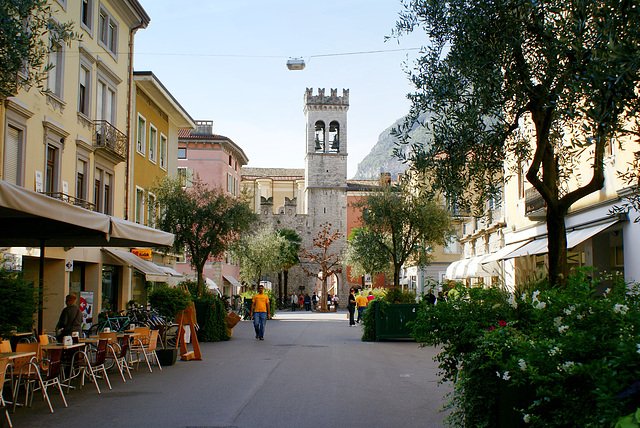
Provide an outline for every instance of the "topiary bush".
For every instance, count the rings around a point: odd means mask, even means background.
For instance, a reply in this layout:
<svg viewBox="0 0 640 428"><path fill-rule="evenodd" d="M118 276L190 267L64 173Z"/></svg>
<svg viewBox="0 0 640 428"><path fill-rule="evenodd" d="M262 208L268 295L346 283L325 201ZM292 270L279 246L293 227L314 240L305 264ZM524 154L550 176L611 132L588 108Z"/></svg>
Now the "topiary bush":
<svg viewBox="0 0 640 428"><path fill-rule="evenodd" d="M153 291L149 293L148 298L151 307L157 311L160 315L168 318L168 320L173 321L177 314L186 309L191 303L191 295L180 288L170 287L166 285L161 285Z"/></svg>
<svg viewBox="0 0 640 428"><path fill-rule="evenodd" d="M224 301L216 296L208 299L199 299L195 301L196 312L199 329L197 333L198 340L202 342L209 342L226 341L230 339L229 330L226 323L226 315L227 313Z"/></svg>

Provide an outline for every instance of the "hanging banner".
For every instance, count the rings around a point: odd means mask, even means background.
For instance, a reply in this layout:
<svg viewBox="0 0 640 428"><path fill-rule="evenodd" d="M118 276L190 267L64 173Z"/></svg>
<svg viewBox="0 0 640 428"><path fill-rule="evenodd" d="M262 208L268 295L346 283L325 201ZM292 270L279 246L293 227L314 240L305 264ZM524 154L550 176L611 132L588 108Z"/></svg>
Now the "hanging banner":
<svg viewBox="0 0 640 428"><path fill-rule="evenodd" d="M141 258L147 260L151 260L152 256L152 252L151 249L142 249L135 248L131 249L131 252Z"/></svg>

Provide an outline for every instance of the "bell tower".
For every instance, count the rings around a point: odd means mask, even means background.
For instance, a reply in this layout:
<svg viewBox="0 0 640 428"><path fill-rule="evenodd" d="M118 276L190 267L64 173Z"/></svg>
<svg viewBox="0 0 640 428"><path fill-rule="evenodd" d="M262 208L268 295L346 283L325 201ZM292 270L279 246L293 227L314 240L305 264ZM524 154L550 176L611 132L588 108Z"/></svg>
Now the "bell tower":
<svg viewBox="0 0 640 428"><path fill-rule="evenodd" d="M343 89L342 96L338 96L338 89L330 89L330 95L325 95L325 89L318 89L318 95L313 95L313 89L307 88L304 97L304 112L306 116L305 194L305 205L311 229L316 231L322 223L328 222L346 236L346 215L347 201L346 197L347 179L347 114L349 107L349 89Z"/></svg>

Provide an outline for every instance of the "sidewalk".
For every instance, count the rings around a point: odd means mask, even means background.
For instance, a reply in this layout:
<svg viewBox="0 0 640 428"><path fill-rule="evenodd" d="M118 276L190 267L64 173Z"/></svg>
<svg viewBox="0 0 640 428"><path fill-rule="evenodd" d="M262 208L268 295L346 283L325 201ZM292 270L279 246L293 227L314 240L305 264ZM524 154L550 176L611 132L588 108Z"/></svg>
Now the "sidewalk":
<svg viewBox="0 0 640 428"><path fill-rule="evenodd" d="M51 427L88 425L98 427L319 427L330 426L375 427L415 426L438 427L446 415L439 412L445 394L452 389L448 386L437 385L435 348L419 348L415 342L395 342L365 343L360 340L362 328L348 328L347 310L328 313L297 311L276 312L276 319L267 321L264 341L255 341L252 322L242 320L234 329L232 338L229 342L201 343L203 361L179 361L173 366L151 373L141 365L139 370L133 372L133 379L123 383L117 371L110 374L113 390L109 391L104 381L100 382L103 393L99 396L91 383L81 391L73 391L66 397L70 408L64 408L59 396L51 389L50 394L55 413L51 414L39 395L34 398L34 409L21 408L11 415L15 427Z"/></svg>

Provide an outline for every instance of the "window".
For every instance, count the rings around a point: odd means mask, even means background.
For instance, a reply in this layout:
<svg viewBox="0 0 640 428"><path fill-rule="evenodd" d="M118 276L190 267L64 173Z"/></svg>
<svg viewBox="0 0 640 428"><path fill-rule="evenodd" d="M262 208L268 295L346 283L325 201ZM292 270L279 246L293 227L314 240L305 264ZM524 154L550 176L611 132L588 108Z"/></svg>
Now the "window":
<svg viewBox="0 0 640 428"><path fill-rule="evenodd" d="M116 91L111 85L101 80L98 81L97 104L97 120L103 120L115 126L116 125L115 121L116 115L115 108L116 110Z"/></svg>
<svg viewBox="0 0 640 428"><path fill-rule="evenodd" d="M166 170L167 168L167 138L165 135L161 134L160 139L159 155L160 159L160 167Z"/></svg>
<svg viewBox="0 0 640 428"><path fill-rule="evenodd" d="M95 210L98 212L102 212L103 207L102 200L103 173L101 169L96 168L95 172L94 181L94 200L93 202L95 206Z"/></svg>
<svg viewBox="0 0 640 428"><path fill-rule="evenodd" d="M329 151L336 153L340 152L340 148L339 123L336 121L332 121L329 126L329 136L328 140L330 144Z"/></svg>
<svg viewBox="0 0 640 428"><path fill-rule="evenodd" d="M443 251L444 254L460 254L460 244L458 240L457 236L455 236L450 238L448 242Z"/></svg>
<svg viewBox="0 0 640 428"><path fill-rule="evenodd" d="M112 54L117 54L117 37L118 23L113 18L105 9L101 9L99 16L99 43Z"/></svg>
<svg viewBox="0 0 640 428"><path fill-rule="evenodd" d="M82 0L81 2L80 21L81 25L90 32L92 28L92 20L93 0Z"/></svg>
<svg viewBox="0 0 640 428"><path fill-rule="evenodd" d="M59 149L52 145L48 145L47 148L46 162L45 185L44 192L50 194L58 192L58 181L59 159Z"/></svg>
<svg viewBox="0 0 640 428"><path fill-rule="evenodd" d="M186 155L187 149L185 148L178 148L178 159L186 159L187 157L187 153Z"/></svg>
<svg viewBox="0 0 640 428"><path fill-rule="evenodd" d="M104 208L102 212L106 214L112 214L112 208L111 204L112 198L111 192L112 186L113 174L105 173L104 177L103 198Z"/></svg>
<svg viewBox="0 0 640 428"><path fill-rule="evenodd" d="M142 116L138 114L137 135L137 143L136 147L137 151L143 155L145 154L146 129L146 119Z"/></svg>
<svg viewBox="0 0 640 428"><path fill-rule="evenodd" d="M235 196L237 196L238 182L237 178L236 178L231 174L227 174L227 192Z"/></svg>
<svg viewBox="0 0 640 428"><path fill-rule="evenodd" d="M157 129L151 125L150 124L149 135L149 160L152 162L156 163L157 149Z"/></svg>
<svg viewBox="0 0 640 428"><path fill-rule="evenodd" d="M88 163L82 159L78 159L77 164L77 169L76 192L76 198L82 200L86 200L87 192L87 173Z"/></svg>
<svg viewBox="0 0 640 428"><path fill-rule="evenodd" d="M192 187L193 185L193 169L191 168L182 167L178 167L178 171L177 177L182 187Z"/></svg>
<svg viewBox="0 0 640 428"><path fill-rule="evenodd" d="M149 192L148 197L148 201L147 216L148 214L147 222L147 226L151 227L155 227L156 223L157 208L157 204L155 195Z"/></svg>
<svg viewBox="0 0 640 428"><path fill-rule="evenodd" d="M140 224L144 216L144 189L137 187L136 188L135 213L134 221Z"/></svg>
<svg viewBox="0 0 640 428"><path fill-rule="evenodd" d="M4 158L3 179L11 184L22 185L23 170L24 164L24 156L23 152L24 142L24 131L12 126L8 126L6 140L5 138Z"/></svg>
<svg viewBox="0 0 640 428"><path fill-rule="evenodd" d="M54 44L49 55L49 62L51 66L50 70L48 72L48 78L47 83L50 94L52 94L59 98L62 98L63 74L63 62L64 54L62 45Z"/></svg>
<svg viewBox="0 0 640 428"><path fill-rule="evenodd" d="M91 86L91 74L90 69L81 64L80 68L79 85L78 111L88 117L90 117L89 100L90 90Z"/></svg>
<svg viewBox="0 0 640 428"><path fill-rule="evenodd" d="M325 144L325 124L321 121L317 121L315 124L315 141L314 139L315 147L315 152L324 152Z"/></svg>

